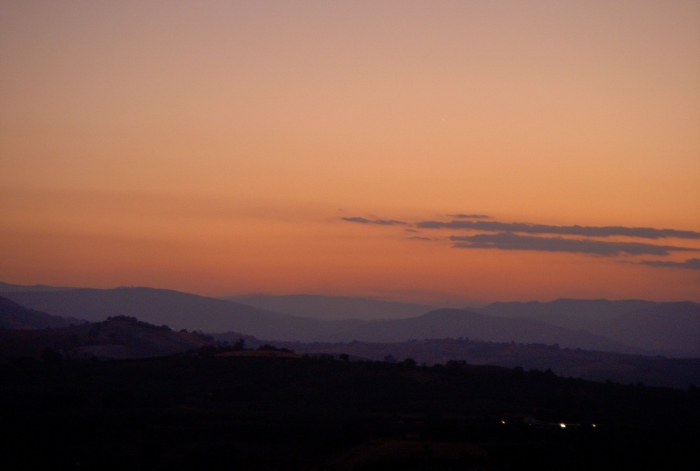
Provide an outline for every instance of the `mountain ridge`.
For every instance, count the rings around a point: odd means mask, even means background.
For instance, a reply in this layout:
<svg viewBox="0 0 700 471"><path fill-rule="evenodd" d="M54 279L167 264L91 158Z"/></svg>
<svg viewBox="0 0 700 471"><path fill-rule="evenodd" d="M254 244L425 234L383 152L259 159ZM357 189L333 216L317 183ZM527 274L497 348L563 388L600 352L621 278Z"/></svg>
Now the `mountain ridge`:
<svg viewBox="0 0 700 471"><path fill-rule="evenodd" d="M116 288L111 290L79 289L65 291L6 293L7 297L20 304L55 315L72 315L92 321L100 321L113 316L133 316L156 325L167 325L175 329L194 329L213 333L231 330L271 340L326 341L358 340L365 341L401 341L413 338L466 337L497 341L518 341L542 343L559 343L574 348L588 348L621 351L628 351L625 347L584 332L577 332L527 319L506 319L452 309L436 310L418 317L403 319L364 321L359 320L329 321L291 316L228 301L173 291L149 288Z"/></svg>
<svg viewBox="0 0 700 471"><path fill-rule="evenodd" d="M281 295L249 294L247 295L228 296L221 299L238 302L256 307L299 317L309 317L324 320L338 320L357 319L361 320L409 318L424 314L439 307L430 305L373 299L361 297L302 294Z"/></svg>
<svg viewBox="0 0 700 471"><path fill-rule="evenodd" d="M60 316L74 315L92 321L101 321L107 318L122 315L135 317L156 325L167 325L177 330L186 329L213 332L237 331L263 338L282 340L301 340L312 341L320 338L329 331L342 330L361 321L322 321L317 319L296 317L265 310L234 302L176 291L141 287L136 289L123 287L106 290L92 289L77 289L65 291L4 293L6 297L24 306Z"/></svg>
<svg viewBox="0 0 700 471"><path fill-rule="evenodd" d="M297 317L230 301L163 289L122 287L106 290L85 288L81 289L3 293L6 297L23 306L57 316L70 316L97 322L117 315L134 316L156 325L168 325L177 330L186 329L216 333L232 331L276 341L326 342L331 341L373 341L388 342L435 338L466 338L490 341L559 344L563 347L645 354L660 354L677 357L700 356L700 305L691 302L679 303L661 303L639 300L610 301L561 299L548 303L495 303L479 310L436 309L421 316L398 319L368 320L325 320L309 317ZM673 313L684 306L688 311L684 317ZM675 322L663 322L674 317ZM634 331L635 335L624 333Z"/></svg>
<svg viewBox="0 0 700 471"><path fill-rule="evenodd" d="M0 329L24 330L54 328L65 327L76 324L77 325L86 323L87 321L70 317L56 316L32 309L28 309L13 301L0 295Z"/></svg>

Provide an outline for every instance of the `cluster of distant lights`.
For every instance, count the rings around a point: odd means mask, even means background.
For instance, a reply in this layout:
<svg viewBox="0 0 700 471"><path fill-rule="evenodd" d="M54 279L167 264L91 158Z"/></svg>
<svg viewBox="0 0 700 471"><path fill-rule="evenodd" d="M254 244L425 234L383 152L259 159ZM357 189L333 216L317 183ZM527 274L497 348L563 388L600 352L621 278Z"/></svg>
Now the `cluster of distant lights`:
<svg viewBox="0 0 700 471"><path fill-rule="evenodd" d="M567 424L565 423L561 423L559 424L560 428L565 429L567 426ZM592 428L596 428L598 426L594 423L590 425Z"/></svg>
<svg viewBox="0 0 700 471"><path fill-rule="evenodd" d="M562 422L563 423L559 423L559 427L562 429L563 429L567 428L567 424ZM594 423L590 425L593 428L597 428L597 424ZM507 424L505 420L501 420L502 425L503 424ZM532 423L528 423L528 425L532 425Z"/></svg>

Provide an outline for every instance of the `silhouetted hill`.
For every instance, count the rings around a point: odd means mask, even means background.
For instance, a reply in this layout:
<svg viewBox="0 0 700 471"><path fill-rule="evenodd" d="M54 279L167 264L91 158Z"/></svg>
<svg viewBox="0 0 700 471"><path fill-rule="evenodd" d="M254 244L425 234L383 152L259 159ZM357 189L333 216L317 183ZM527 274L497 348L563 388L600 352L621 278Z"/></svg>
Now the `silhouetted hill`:
<svg viewBox="0 0 700 471"><path fill-rule="evenodd" d="M211 298L169 290L146 288L118 288L109 290L89 289L80 289L52 292L36 292L6 293L5 296L24 306L60 316L74 316L93 321L101 321L114 316L132 316L156 325L167 325L176 330L185 329L218 332L234 331L266 339L311 341L321 339L332 333L344 330L353 326L360 321L321 321L317 319L294 317L224 300Z"/></svg>
<svg viewBox="0 0 700 471"><path fill-rule="evenodd" d="M520 318L526 317L539 320L546 323L572 329L585 330L602 335L602 323L626 313L654 306L654 302L639 300L627 300L613 301L601 299L596 300L558 299L550 302L496 302L479 309L480 313L501 317Z"/></svg>
<svg viewBox="0 0 700 471"><path fill-rule="evenodd" d="M555 344L567 347L606 351L625 351L625 347L606 338L583 331L576 331L546 324L533 319L523 318L502 318L456 309L439 309L416 318L367 322L354 328L332 336L333 341L399 342L414 339L457 338L462 337L466 338L499 342L509 342Z"/></svg>
<svg viewBox="0 0 700 471"><path fill-rule="evenodd" d="M120 359L164 356L213 344L213 338L196 333L176 332L165 326L158 327L130 317L119 316L100 322L53 329L31 330L0 330L0 357L7 358L28 356L39 357L48 349L65 356L78 357L118 358Z"/></svg>
<svg viewBox="0 0 700 471"><path fill-rule="evenodd" d="M700 304L689 302L678 302L674 303L660 303L651 307L627 313L609 321L605 325L605 331L613 338L632 346L642 346L648 349L663 352L669 355L700 357Z"/></svg>
<svg viewBox="0 0 700 471"><path fill-rule="evenodd" d="M597 381L612 381L625 384L636 384L640 382L646 385L686 389L692 385L700 385L700 359L681 359L562 348L553 345L489 342L460 339L434 339L418 341L385 343L354 342L344 343L319 343L275 342L276 347L289 349L302 354L330 354L336 357L346 353L352 358L362 358L372 360L390 360L400 362L408 358L425 365L444 364L463 361L471 365L484 365L541 370L551 370L558 375ZM215 339L234 343L239 339L233 334L229 336L216 335ZM247 339L245 344L254 348L264 343L256 339Z"/></svg>
<svg viewBox="0 0 700 471"><path fill-rule="evenodd" d="M614 301L602 300L579 300L561 299L548 303L533 302L523 303L494 303L481 309L480 313L509 318L531 318L554 325L585 330L595 334L607 337L617 342L645 352L654 352L675 357L700 357L700 305L692 302L653 302L637 300Z"/></svg>
<svg viewBox="0 0 700 471"><path fill-rule="evenodd" d="M34 310L26 308L4 297L0 296L0 329L39 329L64 327L75 324L82 324L87 322L87 321L66 317L54 316Z"/></svg>
<svg viewBox="0 0 700 471"><path fill-rule="evenodd" d="M238 302L259 308L300 317L308 317L325 320L359 319L363 320L394 319L417 317L435 309L435 306L368 299L359 297L308 295L304 294L276 296L257 294L226 297L225 299Z"/></svg>

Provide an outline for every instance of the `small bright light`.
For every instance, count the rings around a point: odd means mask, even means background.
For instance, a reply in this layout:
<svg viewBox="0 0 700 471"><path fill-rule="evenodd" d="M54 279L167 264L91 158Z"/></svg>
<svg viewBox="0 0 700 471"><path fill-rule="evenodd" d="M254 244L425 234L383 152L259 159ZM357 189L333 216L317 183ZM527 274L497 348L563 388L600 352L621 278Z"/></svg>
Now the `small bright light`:
<svg viewBox="0 0 700 471"><path fill-rule="evenodd" d="M595 428L596 428L596 424L592 424L592 427Z"/></svg>
<svg viewBox="0 0 700 471"><path fill-rule="evenodd" d="M560 427L562 428L566 428L566 424L564 423L560 423Z"/></svg>
<svg viewBox="0 0 700 471"><path fill-rule="evenodd" d="M502 420L501 423L504 424L506 423L505 420Z"/></svg>

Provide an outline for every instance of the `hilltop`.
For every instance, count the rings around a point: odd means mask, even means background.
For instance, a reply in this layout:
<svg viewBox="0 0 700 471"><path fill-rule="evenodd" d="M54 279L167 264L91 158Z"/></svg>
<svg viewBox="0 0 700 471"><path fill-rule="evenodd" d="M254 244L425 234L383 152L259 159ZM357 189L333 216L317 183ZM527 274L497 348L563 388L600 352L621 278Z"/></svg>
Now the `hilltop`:
<svg viewBox="0 0 700 471"><path fill-rule="evenodd" d="M63 356L77 358L133 358L158 357L211 345L214 341L210 336L183 331L177 332L166 326L157 326L142 322L133 317L117 316L105 321L52 329L20 330L0 330L0 358L21 357L41 357L48 353L57 357Z"/></svg>

